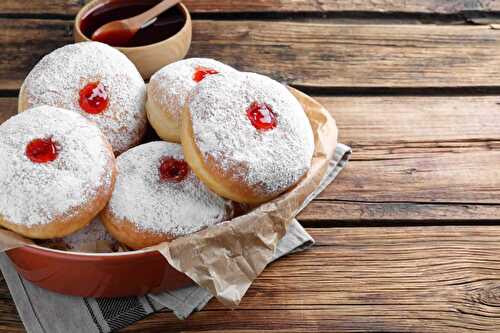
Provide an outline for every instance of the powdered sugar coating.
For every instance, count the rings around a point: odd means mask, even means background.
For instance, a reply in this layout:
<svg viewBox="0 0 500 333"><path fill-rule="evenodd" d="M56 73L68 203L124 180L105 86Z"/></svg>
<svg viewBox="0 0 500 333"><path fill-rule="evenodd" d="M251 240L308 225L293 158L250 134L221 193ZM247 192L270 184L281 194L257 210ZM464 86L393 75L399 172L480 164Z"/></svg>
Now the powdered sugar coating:
<svg viewBox="0 0 500 333"><path fill-rule="evenodd" d="M117 160L118 175L116 181L114 191L108 206L110 210L116 217L127 220L132 223L140 230L171 235L175 237L192 233L206 227L228 219L232 213L232 204L209 190L199 181L190 169L185 179L179 182L160 181L159 166L164 158L169 157L179 160L183 160L182 146L178 144L157 141L138 146L119 156Z"/></svg>
<svg viewBox="0 0 500 333"><path fill-rule="evenodd" d="M309 121L297 99L281 84L265 76L253 73L241 73L237 76L220 74L211 76L202 81L193 91L189 98L188 104L191 116L195 143L206 160L210 158L220 163L220 168L236 181L244 183L254 188L257 192L267 195L277 195L296 183L310 168L314 147L314 137ZM277 127L271 130L264 131L256 129L248 119L247 110L253 102L264 103L270 106L277 119Z"/></svg>
<svg viewBox="0 0 500 333"><path fill-rule="evenodd" d="M34 67L25 80L23 89L28 108L41 105L48 105L68 109L76 112L97 123L110 142L115 152L120 153L124 151L137 143L144 133L147 121L144 108L146 89L143 79L131 61L122 53L108 45L96 42L84 42L67 45L54 51L47 55ZM89 83L101 82L105 87L109 100L109 104L106 110L99 114L89 114L81 109L79 103L79 91Z"/></svg>
<svg viewBox="0 0 500 333"><path fill-rule="evenodd" d="M113 157L109 151L108 145L97 126L74 112L47 106L41 106L16 115L0 125L0 214L11 223L28 226L51 223L55 218L72 214L80 207L95 197L100 187L111 187L112 171L107 168ZM25 152L29 142L39 138L52 138L59 153L54 161L46 163L35 163L28 159Z"/></svg>
<svg viewBox="0 0 500 333"><path fill-rule="evenodd" d="M175 62L164 67L157 72L152 76L148 85L148 98L165 111L176 121L180 121L180 116L184 106L185 100L193 88L197 86L199 82L192 79L198 67L202 67L212 69L222 73L238 73L235 69L218 61L207 58L190 58Z"/></svg>
<svg viewBox="0 0 500 333"><path fill-rule="evenodd" d="M95 218L91 223L84 228L66 237L62 238L62 241L71 249L79 248L82 244L89 243L93 243L97 241L103 241L116 242L113 238L107 231L99 218Z"/></svg>

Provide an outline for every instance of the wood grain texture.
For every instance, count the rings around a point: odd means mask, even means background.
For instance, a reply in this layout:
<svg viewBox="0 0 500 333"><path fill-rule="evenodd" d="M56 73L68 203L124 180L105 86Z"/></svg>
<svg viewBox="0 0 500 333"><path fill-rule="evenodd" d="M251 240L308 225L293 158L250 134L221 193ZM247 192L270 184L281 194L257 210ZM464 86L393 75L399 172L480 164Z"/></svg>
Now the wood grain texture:
<svg viewBox="0 0 500 333"><path fill-rule="evenodd" d="M353 158L357 160L399 158L417 157L422 154L431 153L456 153L472 150L482 151L497 150L500 146L500 97L494 96L400 96L358 97L320 97L316 99L327 108L335 118L339 127L339 140L353 147L357 151Z"/></svg>
<svg viewBox="0 0 500 333"><path fill-rule="evenodd" d="M0 6L0 14L47 14L70 15L75 15L82 6L89 1L83 0L60 0L56 1L52 0L31 0L28 5L27 0L3 0Z"/></svg>
<svg viewBox="0 0 500 333"><path fill-rule="evenodd" d="M354 11L384 13L400 12L405 13L423 13L456 14L473 11L478 12L488 12L500 10L500 4L493 0L477 0L473 1L461 0L373 0L369 1L335 0L325 0L321 1L311 0L258 0L254 1L238 0L185 0L184 2L193 13L206 12L214 13L227 12L235 13L240 12L311 12L315 13L342 12L350 12ZM81 0L37 0L31 1L28 7L23 1L15 0L3 0L0 9L0 13L27 13L34 14L47 13L65 15L74 15L83 4L89 1Z"/></svg>
<svg viewBox="0 0 500 333"><path fill-rule="evenodd" d="M416 157L430 152L455 154L461 152L498 150L500 146L500 96L410 96L354 97L318 96L314 98L327 108L335 119L339 128L339 141L351 146L357 151L352 160L369 160ZM0 123L17 113L17 97L2 97L0 101Z"/></svg>
<svg viewBox="0 0 500 333"><path fill-rule="evenodd" d="M193 315L189 320L180 322L170 314L155 315L129 328L129 332L142 330L184 332L193 332L202 330L233 331L285 330L290 329L301 332L364 331L383 332L440 332L497 331L500 324L500 311L498 293L500 286L500 275L498 253L500 249L500 227L451 227L441 227L308 229L319 244L311 250L288 257L273 264L256 281L236 311L226 311L216 302L212 301L205 311Z"/></svg>
<svg viewBox="0 0 500 333"><path fill-rule="evenodd" d="M423 25L366 25L335 25L321 21L305 22L253 21L222 21L198 20L193 23L193 42L189 56L200 56L216 58L245 71L257 71L300 87L340 88L345 87L382 87L408 88L431 87L468 87L499 86L500 68L500 30L491 29L487 26L445 26ZM54 49L72 41L71 32L71 22L59 20L15 19L0 19L2 30L0 41L4 49L0 56L0 89L18 89L21 82L32 67L41 57Z"/></svg>
<svg viewBox="0 0 500 333"><path fill-rule="evenodd" d="M17 114L17 103L18 99L14 97L3 97L5 98L0 98L0 124L16 114Z"/></svg>
<svg viewBox="0 0 500 333"><path fill-rule="evenodd" d="M339 128L339 141L349 145L357 151L352 160L374 160L381 159L417 157L428 152L445 153L457 153L471 151L487 151L500 149L500 96L397 96L363 97L312 96L327 108L335 119ZM17 113L17 97L2 97L0 101L0 123Z"/></svg>
<svg viewBox="0 0 500 333"><path fill-rule="evenodd" d="M220 21L199 21L194 26L193 44L190 56L206 56L220 59L242 70L263 72L277 79L302 87L429 87L498 86L497 73L500 59L495 53L500 48L500 32L484 26L443 26L409 25L390 26L378 25L337 25L319 22L311 23L240 21L236 23Z"/></svg>
<svg viewBox="0 0 500 333"><path fill-rule="evenodd" d="M354 149L353 160L336 181L323 192L319 198L349 201L389 203L388 212L397 207L406 207L397 203L447 203L451 202L464 204L464 216L470 216L468 204L481 203L498 204L499 169L495 166L500 162L498 147L500 140L500 105L497 97L399 97L328 97L319 99L333 114L339 126L340 141L352 145ZM370 218L385 218L387 211L373 210L368 206L369 212L380 211L382 216L370 215ZM412 219L414 212L407 206L409 216L395 215L395 217ZM475 207L484 213L485 217L491 214L491 208ZM431 219L442 211L428 214ZM419 211L424 207L411 206Z"/></svg>
<svg viewBox="0 0 500 333"><path fill-rule="evenodd" d="M492 221L497 219L500 211L500 155L498 148L500 144L500 101L496 96L436 97L393 96L389 97L318 97L319 101L328 108L336 119L340 130L340 140L354 147L354 154L348 166L330 186L298 216L300 221L314 224L319 221L323 225L354 221L369 223L380 221L424 221L428 223L451 221ZM0 98L0 120L16 114L17 98Z"/></svg>
<svg viewBox="0 0 500 333"><path fill-rule="evenodd" d="M72 25L70 21L50 20L8 19L0 19L0 25L2 28L0 35L0 41L3 51L0 55L0 89L4 89L17 90L26 76L34 65L45 55L55 49L63 46L73 41L72 32Z"/></svg>
<svg viewBox="0 0 500 333"><path fill-rule="evenodd" d="M303 332L362 331L383 332L444 332L497 331L500 324L500 304L498 293L500 286L500 260L498 256L500 249L500 226L430 226L424 227L380 228L342 228L306 229L317 240L317 246L308 251L284 258L268 267L255 282L237 309L233 311L223 309L216 301L212 301L204 311L194 314L189 320L179 321L169 312L154 315L124 330L128 332L196 332L201 331L256 332L268 330ZM3 326L20 329L21 325L5 284L0 282L0 309Z"/></svg>
<svg viewBox="0 0 500 333"><path fill-rule="evenodd" d="M323 199L336 199L352 201L391 202L410 202L441 203L445 202L466 203L485 203L496 204L500 203L500 169L496 167L500 164L500 151L482 151L480 152L465 152L458 154L422 154L418 157L397 159L381 160L353 161L339 176L318 198Z"/></svg>
<svg viewBox="0 0 500 333"><path fill-rule="evenodd" d="M325 227L329 225L362 225L366 226L383 224L388 225L395 225L420 224L427 225L449 223L449 224L464 223L476 224L487 221L494 223L499 220L500 204L488 205L469 203L447 203L389 202L352 201L329 199L323 200L319 199L312 202L298 215L297 219L305 226L320 226Z"/></svg>

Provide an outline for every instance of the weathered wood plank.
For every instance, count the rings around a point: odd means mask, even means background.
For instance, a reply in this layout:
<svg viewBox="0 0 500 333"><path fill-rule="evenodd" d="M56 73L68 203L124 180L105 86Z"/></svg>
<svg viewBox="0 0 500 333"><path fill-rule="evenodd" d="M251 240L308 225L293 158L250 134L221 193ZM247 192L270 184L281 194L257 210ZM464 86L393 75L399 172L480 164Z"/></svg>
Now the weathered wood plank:
<svg viewBox="0 0 500 333"><path fill-rule="evenodd" d="M356 97L318 97L317 100L330 110L338 123L340 141L351 146L356 150L355 159L388 159L391 155L397 158L408 158L431 152L442 153L456 153L467 150L496 150L500 144L500 96L398 96L364 97Z"/></svg>
<svg viewBox="0 0 500 333"><path fill-rule="evenodd" d="M233 311L223 309L217 302L212 301L204 311L195 314L187 320L179 321L170 313L162 313L151 316L125 330L129 332L195 332L204 330L238 332L254 332L264 330L276 330L301 332L364 331L416 332L425 327L425 332L444 332L497 331L500 324L500 304L498 296L500 285L500 260L498 256L500 249L500 226L437 226L433 227L369 228L344 228L308 229L318 244L313 249L287 257L271 265L255 282L237 309ZM11 327L21 328L3 281L0 290L0 310L4 312L1 319Z"/></svg>
<svg viewBox="0 0 500 333"><path fill-rule="evenodd" d="M0 14L47 14L70 15L75 15L82 6L89 1L83 0L61 0L57 1L49 0L38 0L30 1L28 6L26 1L7 0L3 0L0 6Z"/></svg>
<svg viewBox="0 0 500 333"><path fill-rule="evenodd" d="M458 154L422 154L418 157L382 160L353 161L339 176L336 181L325 190L318 198L354 201L385 202L402 202L445 203L449 202L462 203L485 203L496 204L500 203L500 169L496 166L500 165L500 151L483 151L479 152L465 152Z"/></svg>
<svg viewBox="0 0 500 333"><path fill-rule="evenodd" d="M414 227L408 228L370 228L308 229L320 245L307 252L291 256L272 265L255 283L236 312L224 310L217 302L212 302L205 311L196 314L186 321L178 321L170 314L155 315L132 327L127 331L153 330L192 332L202 330L285 330L290 328L300 332L323 331L373 331L410 332L421 331L424 326L426 332L441 332L445 331L464 332L480 330L496 332L500 324L500 310L498 296L500 285L500 275L498 254L499 248L500 227Z"/></svg>
<svg viewBox="0 0 500 333"><path fill-rule="evenodd" d="M299 215L299 220L309 223L331 223L351 221L427 221L432 224L438 221L460 221L497 220L500 210L500 175L497 166L500 162L500 107L496 96L444 97L424 97L397 96L393 97L319 97L318 100L326 106L336 118L340 129L340 140L354 146L353 159L335 182ZM17 98L0 98L0 121L16 113Z"/></svg>
<svg viewBox="0 0 500 333"><path fill-rule="evenodd" d="M417 157L431 151L441 153L457 153L465 151L487 151L500 149L500 96L393 96L371 97L356 96L352 97L314 97L329 110L336 120L339 130L339 141L349 145L356 150L353 160L369 160L399 158ZM17 97L5 97L0 99L0 123L17 113Z"/></svg>
<svg viewBox="0 0 500 333"><path fill-rule="evenodd" d="M10 98L0 98L0 124L2 123L17 113L17 103L18 99L13 97L8 97Z"/></svg>
<svg viewBox="0 0 500 333"><path fill-rule="evenodd" d="M444 87L498 85L495 64L500 63L500 57L493 54L500 46L500 31L495 31L487 27L391 25L354 25L350 26L319 23L265 22L250 21L232 22L217 22L201 21L194 25L194 42L190 55L207 56L224 60L242 70L263 72L276 78L300 86L331 87L428 87L435 86Z"/></svg>
<svg viewBox="0 0 500 333"><path fill-rule="evenodd" d="M320 21L310 22L248 21L219 21L202 20L194 22L193 44L189 55L217 58L245 71L257 71L298 86L329 88L334 87L396 87L400 88L437 87L499 86L500 68L500 31L483 26L385 25L336 25ZM0 56L0 89L17 89L32 66L45 54L56 48L72 41L70 21L54 20L13 19L0 19L1 30L0 43L5 47Z"/></svg>
<svg viewBox="0 0 500 333"><path fill-rule="evenodd" d="M259 0L255 1L237 0L226 1L210 0L185 0L184 2L193 13L205 12L215 13L224 12L314 12L324 13L333 12L353 12L357 11L364 12L389 13L393 12L412 13L418 13L459 14L465 12L488 12L500 10L500 5L497 1L489 0L478 0L474 1L458 0L445 1L433 0L374 0L370 1L332 0L323 1L305 0ZM26 13L35 14L46 13L64 15L74 15L87 0L61 0L57 1L47 0L39 0L31 1L29 7L19 0L4 0L0 6L0 13Z"/></svg>
<svg viewBox="0 0 500 333"><path fill-rule="evenodd" d="M354 147L353 162L326 191L319 198L352 201L389 203L387 210L405 206L389 204L401 202L442 203L449 202L472 203L500 203L497 199L500 174L496 166L500 161L500 154L497 149L500 142L500 107L497 96L485 97L352 97L318 98L336 117L339 126L340 140ZM413 219L414 209L423 210L412 205L403 216L399 212L393 217ZM475 207L483 217L491 216L495 208ZM375 209L383 215L370 217L385 219L387 211ZM464 205L464 216L470 216L470 206ZM433 219L436 214L443 214L439 209L427 217ZM373 213L372 207L364 206L364 211ZM460 215L451 217L461 219Z"/></svg>
<svg viewBox="0 0 500 333"><path fill-rule="evenodd" d="M19 89L22 82L33 66L45 55L55 49L73 41L72 34L72 26L70 21L48 20L1 19L0 20L0 25L2 29L0 36L0 43L4 51L0 56L0 89Z"/></svg>
<svg viewBox="0 0 500 333"><path fill-rule="evenodd" d="M500 204L491 205L450 203L384 202L377 202L335 201L332 199L314 200L298 215L297 219L306 226L322 226L344 224L360 224L367 225L383 223L397 223L398 225L412 223L423 223L431 225L437 223L469 223L473 224L483 221L498 222L500 214ZM331 187L335 190L335 184Z"/></svg>
<svg viewBox="0 0 500 333"><path fill-rule="evenodd" d="M442 153L457 153L465 151L486 151L500 149L500 97L494 96L418 96L349 97L314 97L328 109L335 118L339 129L339 141L349 145L356 150L353 160L390 159L391 154L395 158L417 157L431 151ZM0 99L0 123L17 113L17 97L5 97Z"/></svg>

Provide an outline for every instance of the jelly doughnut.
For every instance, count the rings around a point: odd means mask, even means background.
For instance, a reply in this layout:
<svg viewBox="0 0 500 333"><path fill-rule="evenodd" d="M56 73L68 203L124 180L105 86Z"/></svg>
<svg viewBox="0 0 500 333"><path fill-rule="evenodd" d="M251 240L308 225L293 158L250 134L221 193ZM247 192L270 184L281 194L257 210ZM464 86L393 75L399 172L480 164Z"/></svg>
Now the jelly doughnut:
<svg viewBox="0 0 500 333"><path fill-rule="evenodd" d="M138 249L150 246L195 232L201 229L225 220L232 216L233 208L232 203L218 196L207 188L198 180L184 160L181 146L177 144L158 141L141 145L131 149L118 157L117 162L118 175L116 181L116 185L109 203L101 214L101 218L108 231L119 241L134 249Z"/></svg>
<svg viewBox="0 0 500 333"><path fill-rule="evenodd" d="M110 46L96 42L83 42L64 46L54 51L42 58L26 77L20 92L18 108L20 112L32 107L42 105L48 105L68 109L76 112L96 123L106 136L111 144L114 152L118 154L139 143L145 133L147 122L147 117L144 107L146 92L146 86L140 74L130 60L123 54Z"/></svg>
<svg viewBox="0 0 500 333"><path fill-rule="evenodd" d="M301 105L285 86L265 76L253 73L239 73L230 75L218 74L205 78L192 92L188 98L183 114L181 138L186 160L195 173L209 188L223 197L242 203L256 204L272 199L298 182L309 170L314 149L314 137L309 121Z"/></svg>
<svg viewBox="0 0 500 333"><path fill-rule="evenodd" d="M46 239L66 236L86 226L105 206L111 195L115 178L115 159L110 145L96 125L75 112L48 106L39 106L17 115L0 125L0 225L15 232L30 238Z"/></svg>
<svg viewBox="0 0 500 333"><path fill-rule="evenodd" d="M167 141L180 142L180 123L181 113L184 105L185 99L194 87L205 78L211 75L219 73L232 73L237 71L231 67L215 60L204 58L189 58L168 65L162 68L151 77L147 90L147 98L146 107L148 119L155 130L159 137Z"/></svg>

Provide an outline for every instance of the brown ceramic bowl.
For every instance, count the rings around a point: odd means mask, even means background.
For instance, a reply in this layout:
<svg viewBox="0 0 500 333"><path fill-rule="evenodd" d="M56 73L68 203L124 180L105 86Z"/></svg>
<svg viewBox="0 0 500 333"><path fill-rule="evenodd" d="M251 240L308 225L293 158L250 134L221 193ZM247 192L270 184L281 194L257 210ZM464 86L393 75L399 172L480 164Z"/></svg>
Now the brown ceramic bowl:
<svg viewBox="0 0 500 333"><path fill-rule="evenodd" d="M133 47L115 47L127 56L136 66L144 79L149 79L150 76L166 65L184 58L188 51L191 43L192 31L192 24L190 15L188 9L180 2L179 8L185 17L185 22L183 27L172 37L156 43L143 46ZM110 3L123 1L125 0L93 0L83 7L78 13L75 19L73 33L75 42L90 41L90 39L85 36L81 30L81 22L83 18L98 7L103 6Z"/></svg>
<svg viewBox="0 0 500 333"><path fill-rule="evenodd" d="M176 289L187 286L193 283L187 276L173 268L159 252L151 250L143 250L119 253L97 254L78 253L55 250L34 245L9 250L7 253L17 270L24 278L41 287L58 293L86 297L115 297L136 296Z"/></svg>

